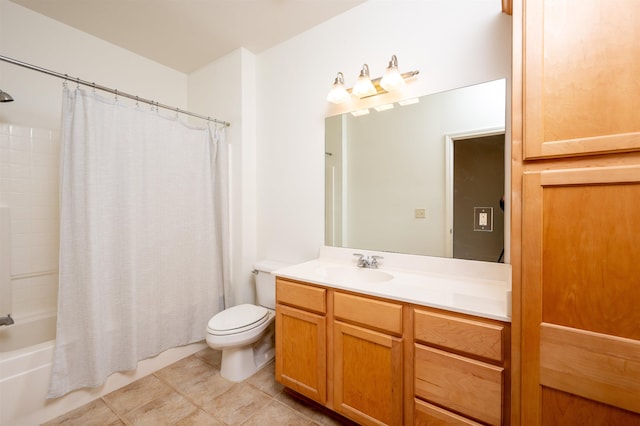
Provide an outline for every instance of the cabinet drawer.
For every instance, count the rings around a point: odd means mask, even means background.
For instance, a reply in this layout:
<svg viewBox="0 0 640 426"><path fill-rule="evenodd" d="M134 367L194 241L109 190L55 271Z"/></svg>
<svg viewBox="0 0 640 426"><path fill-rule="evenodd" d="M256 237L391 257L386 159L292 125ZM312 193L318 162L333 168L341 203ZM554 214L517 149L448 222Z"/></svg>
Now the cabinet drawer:
<svg viewBox="0 0 640 426"><path fill-rule="evenodd" d="M451 412L418 399L414 399L414 425L426 425L469 426L481 426L481 424Z"/></svg>
<svg viewBox="0 0 640 426"><path fill-rule="evenodd" d="M504 360L504 336L505 326L495 323L484 322L477 320L458 317L419 309L414 309L414 338L423 342L501 362Z"/></svg>
<svg viewBox="0 0 640 426"><path fill-rule="evenodd" d="M326 313L326 289L320 288L276 278L276 299L278 303L297 307L311 311L324 314Z"/></svg>
<svg viewBox="0 0 640 426"><path fill-rule="evenodd" d="M402 335L402 305L394 303L352 295L336 292L334 295L334 314L335 318L356 323L367 327L376 329L399 335Z"/></svg>
<svg viewBox="0 0 640 426"><path fill-rule="evenodd" d="M415 344L415 394L419 397L477 420L493 425L498 425L502 424L503 400L503 390L504 369L493 365L452 354L437 349Z"/></svg>

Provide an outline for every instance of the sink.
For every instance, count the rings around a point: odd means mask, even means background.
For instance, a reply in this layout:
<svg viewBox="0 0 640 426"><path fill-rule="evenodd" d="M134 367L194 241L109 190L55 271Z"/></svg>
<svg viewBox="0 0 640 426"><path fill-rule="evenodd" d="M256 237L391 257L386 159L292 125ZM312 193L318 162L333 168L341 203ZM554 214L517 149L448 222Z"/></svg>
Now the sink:
<svg viewBox="0 0 640 426"><path fill-rule="evenodd" d="M353 266L337 266L335 267L329 267L321 269L321 274L330 280L333 281L349 283L372 283L389 281L395 277L387 272L375 269L361 268Z"/></svg>

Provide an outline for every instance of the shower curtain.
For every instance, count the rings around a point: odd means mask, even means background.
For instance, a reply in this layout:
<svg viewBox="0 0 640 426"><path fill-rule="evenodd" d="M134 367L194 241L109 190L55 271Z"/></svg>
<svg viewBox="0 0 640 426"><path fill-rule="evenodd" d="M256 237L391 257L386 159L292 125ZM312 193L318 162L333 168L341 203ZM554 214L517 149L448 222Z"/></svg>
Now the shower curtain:
<svg viewBox="0 0 640 426"><path fill-rule="evenodd" d="M204 339L208 319L225 307L224 293L229 295L228 224L228 161L224 129L195 128L146 108L122 105L115 99L104 98L91 91L64 88L63 99L61 164L60 256L57 335L48 398L58 397L78 388L100 386L112 372L136 369L138 361L170 348Z"/></svg>

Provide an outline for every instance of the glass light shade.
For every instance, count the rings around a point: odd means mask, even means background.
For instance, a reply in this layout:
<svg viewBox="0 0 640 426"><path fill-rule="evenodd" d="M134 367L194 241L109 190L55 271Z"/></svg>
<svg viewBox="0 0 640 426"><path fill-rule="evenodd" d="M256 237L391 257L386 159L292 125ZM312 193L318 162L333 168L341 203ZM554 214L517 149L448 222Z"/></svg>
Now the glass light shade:
<svg viewBox="0 0 640 426"><path fill-rule="evenodd" d="M372 95L377 93L377 92L371 81L369 77L361 74L358 79L353 88L353 94L359 97L363 97Z"/></svg>
<svg viewBox="0 0 640 426"><path fill-rule="evenodd" d="M385 73L380 82L381 87L388 92L392 91L396 89L404 84L404 80L399 72L397 67L390 66L386 69Z"/></svg>
<svg viewBox="0 0 640 426"><path fill-rule="evenodd" d="M350 95L349 94L342 83L337 82L333 84L331 89L327 96L327 101L332 103L337 104L344 102L349 99Z"/></svg>

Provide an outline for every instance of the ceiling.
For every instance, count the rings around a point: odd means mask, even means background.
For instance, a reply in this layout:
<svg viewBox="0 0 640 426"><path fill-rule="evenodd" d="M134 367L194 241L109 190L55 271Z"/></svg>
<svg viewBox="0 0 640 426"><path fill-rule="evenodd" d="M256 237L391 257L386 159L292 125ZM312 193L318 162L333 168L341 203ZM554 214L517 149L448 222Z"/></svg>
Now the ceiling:
<svg viewBox="0 0 640 426"><path fill-rule="evenodd" d="M10 0L13 2L130 51L184 73L189 73L241 47L258 54L367 0Z"/></svg>

